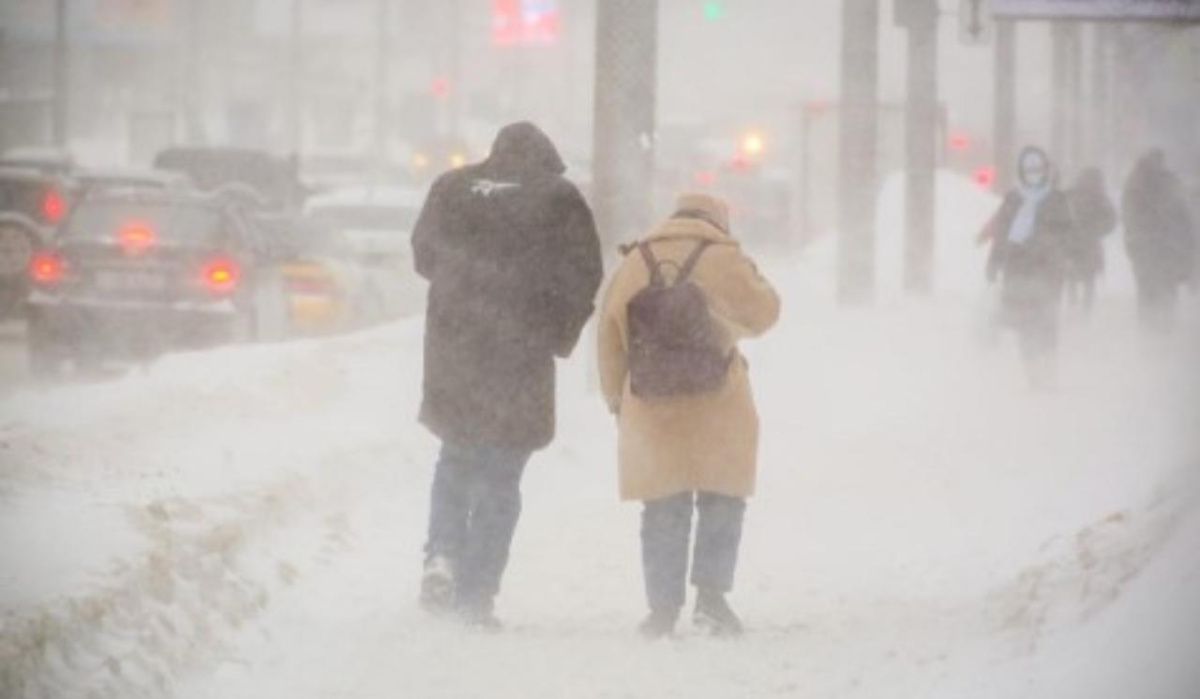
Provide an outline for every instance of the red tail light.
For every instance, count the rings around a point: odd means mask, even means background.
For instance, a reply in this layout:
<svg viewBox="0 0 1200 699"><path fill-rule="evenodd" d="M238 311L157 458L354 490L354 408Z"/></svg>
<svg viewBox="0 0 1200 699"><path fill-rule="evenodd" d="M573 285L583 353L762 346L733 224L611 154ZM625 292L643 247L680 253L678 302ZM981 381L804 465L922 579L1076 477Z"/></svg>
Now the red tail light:
<svg viewBox="0 0 1200 699"><path fill-rule="evenodd" d="M54 286L62 282L66 274L66 263L57 253L47 251L35 254L29 264L29 276L34 283L43 286Z"/></svg>
<svg viewBox="0 0 1200 699"><path fill-rule="evenodd" d="M153 248L157 243L157 235L153 227L147 223L138 221L131 221L122 226L118 232L118 242L127 255L134 256L142 254Z"/></svg>
<svg viewBox="0 0 1200 699"><path fill-rule="evenodd" d="M41 204L41 212L43 217L46 222L52 225L56 225L62 222L67 213L67 206L66 199L60 191L54 188L50 188L44 193Z"/></svg>
<svg viewBox="0 0 1200 699"><path fill-rule="evenodd" d="M235 261L227 258L217 258L206 263L202 269L202 281L205 287L213 293L222 294L230 293L236 289L240 279L240 268Z"/></svg>

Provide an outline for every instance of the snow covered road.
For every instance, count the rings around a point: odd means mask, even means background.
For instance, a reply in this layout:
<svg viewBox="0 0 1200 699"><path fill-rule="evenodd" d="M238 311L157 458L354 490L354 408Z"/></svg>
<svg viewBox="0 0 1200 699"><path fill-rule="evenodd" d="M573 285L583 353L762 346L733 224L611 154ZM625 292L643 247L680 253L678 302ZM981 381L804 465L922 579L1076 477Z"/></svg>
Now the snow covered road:
<svg viewBox="0 0 1200 699"><path fill-rule="evenodd" d="M638 508L615 501L614 430L589 385L586 353L563 366L559 440L532 462L525 483L526 506L498 610L511 627L499 636L473 634L422 615L415 605L434 441L413 422L419 388L420 324L414 320L352 337L177 356L115 382L13 393L0 408L0 609L0 694L6 697L456 697L468 696L677 697L1153 697L1191 699L1200 687L1200 563L1197 326L1161 343L1143 343L1132 331L1131 300L1111 297L1091 322L1067 327L1062 387L1039 395L1024 388L1011 346L980 347L975 306L948 298L932 304L884 300L876 310L839 314L827 300L809 259L772 267L789 302L782 327L769 339L747 347L761 405L764 447L760 493L751 503L735 603L752 631L740 642L718 642L685 631L679 641L647 645L632 634L643 608L637 542Z"/></svg>

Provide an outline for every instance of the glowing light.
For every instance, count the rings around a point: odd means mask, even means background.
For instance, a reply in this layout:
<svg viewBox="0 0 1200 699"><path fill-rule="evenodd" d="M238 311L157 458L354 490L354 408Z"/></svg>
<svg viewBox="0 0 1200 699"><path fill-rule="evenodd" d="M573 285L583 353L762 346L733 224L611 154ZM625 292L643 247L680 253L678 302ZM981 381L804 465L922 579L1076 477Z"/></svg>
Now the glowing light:
<svg viewBox="0 0 1200 699"><path fill-rule="evenodd" d="M458 153L454 153L456 154L451 155L449 159L451 167L455 168L459 168L465 165L467 160L465 155Z"/></svg>
<svg viewBox="0 0 1200 699"><path fill-rule="evenodd" d="M57 225L65 218L67 211L67 204L63 194L56 189L52 188L46 191L42 200L42 215L46 222L53 225Z"/></svg>
<svg viewBox="0 0 1200 699"><path fill-rule="evenodd" d="M745 135L741 145L743 153L749 156L754 157L760 156L765 151L765 140L763 136L756 132L752 132Z"/></svg>
<svg viewBox="0 0 1200 699"><path fill-rule="evenodd" d="M694 180L696 185L703 187L711 187L715 185L717 180L717 173L710 170L704 170L695 173Z"/></svg>
<svg viewBox="0 0 1200 699"><path fill-rule="evenodd" d="M950 135L949 141L949 145L951 149L957 152L964 152L970 149L972 144L971 136L963 132L956 132Z"/></svg>
<svg viewBox="0 0 1200 699"><path fill-rule="evenodd" d="M428 167L430 163L429 157L422 153L413 154L412 161L413 167L419 170L422 170Z"/></svg>
<svg viewBox="0 0 1200 699"><path fill-rule="evenodd" d="M995 184L996 178L995 168L990 166L983 166L974 171L973 178L977 185L984 189L989 189Z"/></svg>
<svg viewBox="0 0 1200 699"><path fill-rule="evenodd" d="M236 288L240 274L240 269L234 261L222 258L210 261L202 270L202 277L205 284L211 291L218 293L227 293Z"/></svg>
<svg viewBox="0 0 1200 699"><path fill-rule="evenodd" d="M157 235L153 227L148 223L140 221L131 221L122 226L118 233L118 242L126 254L133 256L142 254L153 248L157 243Z"/></svg>
<svg viewBox="0 0 1200 699"><path fill-rule="evenodd" d="M52 252L42 252L35 255L29 263L29 273L32 280L41 285L54 285L62 281L66 272L66 266L62 258Z"/></svg>

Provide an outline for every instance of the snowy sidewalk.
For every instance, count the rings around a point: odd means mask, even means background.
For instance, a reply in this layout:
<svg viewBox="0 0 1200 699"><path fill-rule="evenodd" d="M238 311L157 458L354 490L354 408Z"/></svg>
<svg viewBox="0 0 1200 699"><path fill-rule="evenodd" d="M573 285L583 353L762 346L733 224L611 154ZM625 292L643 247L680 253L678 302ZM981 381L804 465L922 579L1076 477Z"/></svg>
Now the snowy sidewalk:
<svg viewBox="0 0 1200 699"><path fill-rule="evenodd" d="M643 610L637 541L638 507L615 501L614 427L589 389L583 352L563 369L559 439L532 461L525 483L525 507L498 611L511 627L499 636L472 634L420 614L415 604L434 442L413 420L419 393L420 326L412 321L346 338L178 356L116 382L7 397L0 415L4 477L0 518L0 687L18 697L449 697L476 696L666 697L856 696L989 697L1190 697L1200 680L1190 661L1200 650L1200 523L1195 505L1200 486L1195 326L1160 346L1146 346L1132 332L1129 299L1108 299L1091 323L1066 328L1062 389L1049 395L1024 389L1012 347L980 348L970 304L885 302L876 310L839 314L802 263L769 269L789 301L778 332L747 347L764 424L760 493L751 504L734 602L752 631L740 642L717 642L685 631L680 641L648 645L632 634Z"/></svg>

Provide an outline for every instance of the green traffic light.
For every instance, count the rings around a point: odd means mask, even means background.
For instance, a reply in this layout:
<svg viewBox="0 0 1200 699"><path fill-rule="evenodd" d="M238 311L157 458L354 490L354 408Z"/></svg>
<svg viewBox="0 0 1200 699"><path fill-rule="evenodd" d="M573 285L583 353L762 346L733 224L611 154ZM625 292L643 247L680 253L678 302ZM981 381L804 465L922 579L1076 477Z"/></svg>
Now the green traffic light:
<svg viewBox="0 0 1200 699"><path fill-rule="evenodd" d="M716 21L724 19L726 15L726 9L723 2L716 0L710 0L704 3L703 10L705 19L709 21Z"/></svg>

